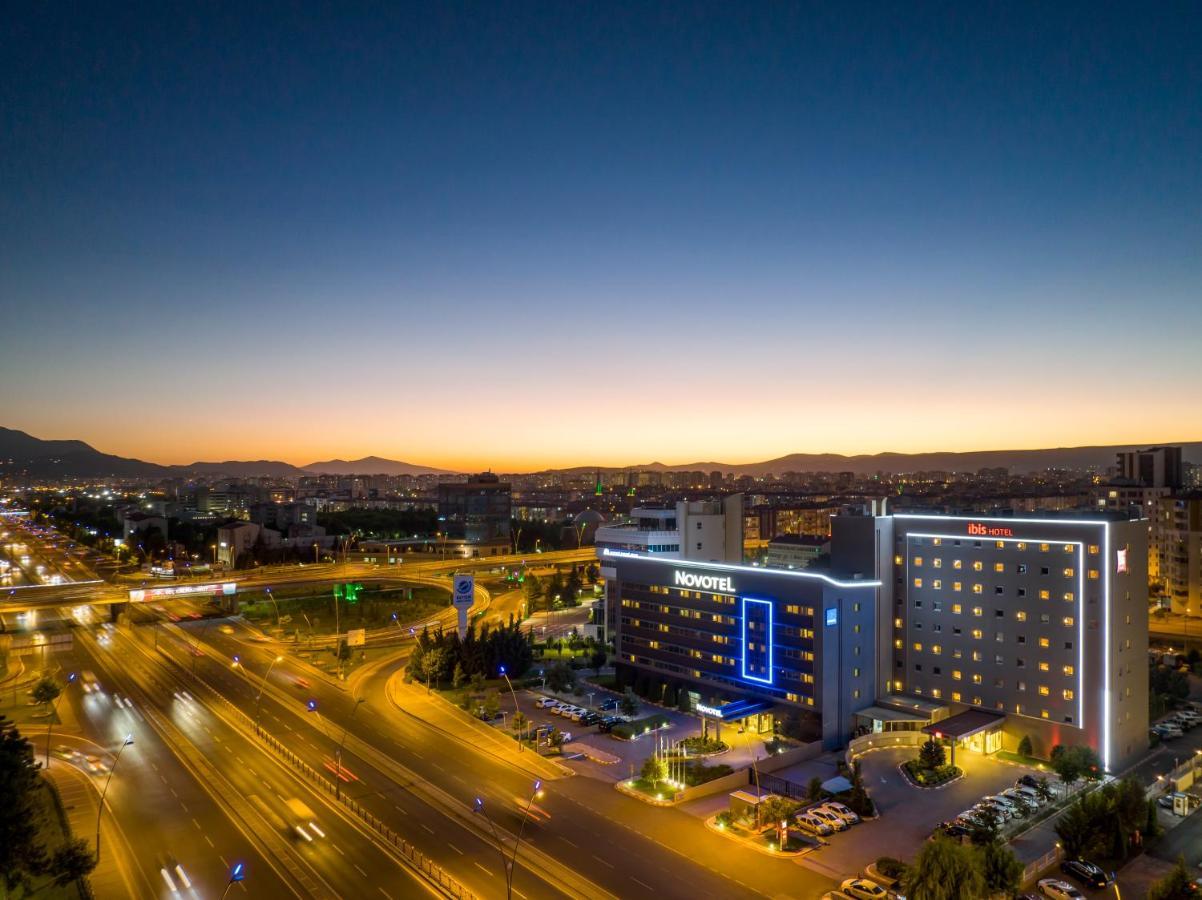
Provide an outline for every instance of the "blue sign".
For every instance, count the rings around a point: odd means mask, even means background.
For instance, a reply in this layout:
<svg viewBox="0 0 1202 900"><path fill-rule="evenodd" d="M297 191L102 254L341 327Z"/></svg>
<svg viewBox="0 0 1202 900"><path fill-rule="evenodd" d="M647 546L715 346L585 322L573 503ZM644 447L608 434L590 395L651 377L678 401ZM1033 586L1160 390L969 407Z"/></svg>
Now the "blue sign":
<svg viewBox="0 0 1202 900"><path fill-rule="evenodd" d="M838 625L838 611L837 607L830 607L825 610L825 625L829 627Z"/></svg>

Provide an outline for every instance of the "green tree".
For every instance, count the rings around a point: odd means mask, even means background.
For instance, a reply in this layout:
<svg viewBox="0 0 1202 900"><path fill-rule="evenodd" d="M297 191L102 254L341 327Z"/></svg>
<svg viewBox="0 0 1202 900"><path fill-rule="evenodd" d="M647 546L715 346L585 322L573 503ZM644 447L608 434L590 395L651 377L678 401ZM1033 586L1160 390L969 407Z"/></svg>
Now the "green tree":
<svg viewBox="0 0 1202 900"><path fill-rule="evenodd" d="M998 815L992 808L984 807L975 816L976 821L970 827L970 842L975 846L983 847L998 841L1001 821Z"/></svg>
<svg viewBox="0 0 1202 900"><path fill-rule="evenodd" d="M48 705L54 702L61 694L61 688L53 678L48 676L43 676L36 684L32 691L33 699L39 703L44 705Z"/></svg>
<svg viewBox="0 0 1202 900"><path fill-rule="evenodd" d="M528 613L533 613L539 609L539 601L544 595L544 589L543 584L536 574L532 572L526 575L523 582L523 591L527 606Z"/></svg>
<svg viewBox="0 0 1202 900"><path fill-rule="evenodd" d="M1040 776L1036 781L1033 789L1044 802L1049 802L1052 798L1053 792L1049 780L1044 776Z"/></svg>
<svg viewBox="0 0 1202 900"><path fill-rule="evenodd" d="M72 839L57 850L50 859L47 871L54 879L54 884L61 887L84 878L94 870L97 864L97 859L87 842L81 839Z"/></svg>
<svg viewBox="0 0 1202 900"><path fill-rule="evenodd" d="M981 869L987 891L991 895L1002 894L1006 896L1012 896L1017 893L1021 883L1024 868L1009 846L998 841L993 841L980 848Z"/></svg>
<svg viewBox="0 0 1202 900"><path fill-rule="evenodd" d="M761 821L766 824L775 825L780 822L790 820L798 811L800 804L793 800L773 794L762 800L760 804Z"/></svg>
<svg viewBox="0 0 1202 900"><path fill-rule="evenodd" d="M851 785L851 789L848 801L848 807L862 817L872 816L874 812L874 807L865 787L863 780L861 762L854 759L849 774L849 778Z"/></svg>
<svg viewBox="0 0 1202 900"><path fill-rule="evenodd" d="M424 652L421 657L420 670L426 682L427 691L429 694L431 681L441 677L446 661L447 653L442 648L432 647Z"/></svg>
<svg viewBox="0 0 1202 900"><path fill-rule="evenodd" d="M547 671L547 684L554 692L564 692L575 684L575 674L565 662L559 660Z"/></svg>
<svg viewBox="0 0 1202 900"><path fill-rule="evenodd" d="M598 645L591 650L590 659L590 663L592 668L599 673L606 663L608 658L608 654L604 646Z"/></svg>
<svg viewBox="0 0 1202 900"><path fill-rule="evenodd" d="M920 763L924 768L933 770L941 767L945 764L946 754L944 746L933 738L929 739L921 745L918 758Z"/></svg>
<svg viewBox="0 0 1202 900"><path fill-rule="evenodd" d="M1192 877L1186 866L1183 858L1179 856L1177 864L1173 870L1150 886L1147 895L1147 900L1189 900L1196 897L1198 892L1191 887Z"/></svg>
<svg viewBox="0 0 1202 900"><path fill-rule="evenodd" d="M1029 757L1033 755L1033 749L1032 742L1029 735L1024 735L1020 741L1018 746L1017 751L1020 756Z"/></svg>
<svg viewBox="0 0 1202 900"><path fill-rule="evenodd" d="M1100 792L1082 796L1064 812L1056 822L1054 828L1068 857L1082 857L1092 855L1094 851L1100 848L1109 832L1106 820L1110 813L1109 804L1104 794Z"/></svg>
<svg viewBox="0 0 1202 900"><path fill-rule="evenodd" d="M666 778L667 772L665 761L657 755L652 754L645 760L641 769L641 777L647 784L653 788L661 781Z"/></svg>
<svg viewBox="0 0 1202 900"><path fill-rule="evenodd" d="M485 682L485 677L483 673L479 671L475 671L470 677L470 686L472 691L476 693L483 691Z"/></svg>
<svg viewBox="0 0 1202 900"><path fill-rule="evenodd" d="M904 893L911 900L971 900L986 896L986 887L978 855L974 849L942 837L924 843L904 881Z"/></svg>
<svg viewBox="0 0 1202 900"><path fill-rule="evenodd" d="M461 662L456 661L452 676L452 687L458 689L463 685L466 679L466 675Z"/></svg>
<svg viewBox="0 0 1202 900"><path fill-rule="evenodd" d="M823 795L822 780L820 776L814 776L808 781L806 795L808 800L813 801L821 800Z"/></svg>
<svg viewBox="0 0 1202 900"><path fill-rule="evenodd" d="M629 716L635 716L639 710L639 703L633 692L629 689L627 689L620 701L620 707L623 713Z"/></svg>
<svg viewBox="0 0 1202 900"><path fill-rule="evenodd" d="M483 711L489 722L496 717L500 710L500 702L499 695L496 689L488 689L485 694L482 705Z"/></svg>
<svg viewBox="0 0 1202 900"><path fill-rule="evenodd" d="M6 890L10 892L20 885L27 885L30 875L41 872L46 863L45 851L37 841L37 798L35 792L41 788L33 747L5 717L0 714L0 873Z"/></svg>

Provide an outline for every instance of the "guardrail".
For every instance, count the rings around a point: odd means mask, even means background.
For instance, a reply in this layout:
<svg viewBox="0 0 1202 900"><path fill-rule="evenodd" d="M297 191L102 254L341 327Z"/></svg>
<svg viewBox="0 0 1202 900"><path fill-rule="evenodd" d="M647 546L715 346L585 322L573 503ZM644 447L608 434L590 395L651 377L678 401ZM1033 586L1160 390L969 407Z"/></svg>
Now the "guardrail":
<svg viewBox="0 0 1202 900"><path fill-rule="evenodd" d="M1062 849L1058 845L1039 858L1027 864L1024 868L1020 884L1026 884L1035 879L1044 871L1058 863L1063 855Z"/></svg>

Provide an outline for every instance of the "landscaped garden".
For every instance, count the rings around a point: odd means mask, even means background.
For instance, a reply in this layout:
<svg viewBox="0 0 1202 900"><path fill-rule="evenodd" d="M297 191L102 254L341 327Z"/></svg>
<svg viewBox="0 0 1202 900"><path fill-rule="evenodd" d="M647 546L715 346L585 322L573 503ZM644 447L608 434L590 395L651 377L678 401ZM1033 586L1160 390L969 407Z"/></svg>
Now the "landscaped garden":
<svg viewBox="0 0 1202 900"><path fill-rule="evenodd" d="M946 764L946 752L944 746L934 739L929 739L920 747L918 756L903 763L902 767L909 779L919 787L934 787L948 782L962 775L960 768Z"/></svg>

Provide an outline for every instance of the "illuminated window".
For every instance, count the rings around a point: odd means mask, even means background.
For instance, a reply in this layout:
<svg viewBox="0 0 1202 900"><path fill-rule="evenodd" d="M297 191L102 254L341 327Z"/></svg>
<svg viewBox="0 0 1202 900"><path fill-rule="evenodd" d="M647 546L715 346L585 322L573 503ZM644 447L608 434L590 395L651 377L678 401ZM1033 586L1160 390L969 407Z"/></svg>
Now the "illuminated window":
<svg viewBox="0 0 1202 900"><path fill-rule="evenodd" d="M981 639L984 633L979 629L974 629L972 632L972 637L975 639Z"/></svg>
<svg viewBox="0 0 1202 900"><path fill-rule="evenodd" d="M932 582L932 588L936 590L941 590L941 579L934 579Z"/></svg>
<svg viewBox="0 0 1202 900"><path fill-rule="evenodd" d="M934 546L940 546L942 542L943 541L939 538L935 538L932 542L933 547Z"/></svg>
<svg viewBox="0 0 1202 900"><path fill-rule="evenodd" d="M923 581L921 577L917 577L913 579L913 583L915 588L921 588L923 585Z"/></svg>
<svg viewBox="0 0 1202 900"><path fill-rule="evenodd" d="M1004 549L1005 545L1004 541L999 540L995 542L996 549Z"/></svg>
<svg viewBox="0 0 1202 900"><path fill-rule="evenodd" d="M1027 544L1024 542L1018 542L1015 547L1020 551L1025 551L1027 548Z"/></svg>
<svg viewBox="0 0 1202 900"><path fill-rule="evenodd" d="M921 652L923 648L922 642L916 642L912 645L915 652Z"/></svg>
<svg viewBox="0 0 1202 900"><path fill-rule="evenodd" d="M973 584L972 592L979 595L983 593L983 585L979 583Z"/></svg>
<svg viewBox="0 0 1202 900"><path fill-rule="evenodd" d="M941 645L936 644L931 646L930 652L935 655L941 655Z"/></svg>
<svg viewBox="0 0 1202 900"><path fill-rule="evenodd" d="M974 662L978 662L982 661L982 653L978 650L973 650L972 653L972 658Z"/></svg>
<svg viewBox="0 0 1202 900"><path fill-rule="evenodd" d="M923 566L923 558L920 556L915 556L913 559L913 565L918 566Z"/></svg>
<svg viewBox="0 0 1202 900"><path fill-rule="evenodd" d="M1097 555L1100 551L1099 545L1089 545L1088 549L1088 553L1092 555Z"/></svg>
<svg viewBox="0 0 1202 900"><path fill-rule="evenodd" d="M1074 545L1070 544L1065 544L1063 547L1064 552L1068 553L1072 553L1074 549Z"/></svg>
<svg viewBox="0 0 1202 900"><path fill-rule="evenodd" d="M894 627L898 629L903 628L903 622L901 618L895 618L894 623Z"/></svg>
<svg viewBox="0 0 1202 900"><path fill-rule="evenodd" d="M897 638L894 642L895 649L902 649L903 645L903 642L901 638Z"/></svg>
<svg viewBox="0 0 1202 900"><path fill-rule="evenodd" d="M1017 621L1021 622L1025 622L1027 619L1027 615L1025 611L1019 611L1016 612L1015 616Z"/></svg>
<svg viewBox="0 0 1202 900"><path fill-rule="evenodd" d="M972 702L973 705L980 706L982 705L982 699L979 695L973 697Z"/></svg>
<svg viewBox="0 0 1202 900"><path fill-rule="evenodd" d="M1064 689L1062 692L1063 699L1067 701L1072 701L1074 698L1074 694L1073 690L1069 689Z"/></svg>
<svg viewBox="0 0 1202 900"><path fill-rule="evenodd" d="M942 695L941 689L937 688L933 688L931 691L932 696L937 699L941 697Z"/></svg>
<svg viewBox="0 0 1202 900"><path fill-rule="evenodd" d="M1049 671L1050 667L1049 663L1045 661L1041 661L1038 665L1039 670L1045 672Z"/></svg>
<svg viewBox="0 0 1202 900"><path fill-rule="evenodd" d="M962 568L962 560L956 559L953 563L953 568L958 570Z"/></svg>
<svg viewBox="0 0 1202 900"><path fill-rule="evenodd" d="M994 564L994 571L999 573L1004 572L1005 568L1005 564L1000 562Z"/></svg>
<svg viewBox="0 0 1202 900"><path fill-rule="evenodd" d="M893 683L893 687L895 691L900 692L903 690L903 682L900 680L895 680Z"/></svg>
<svg viewBox="0 0 1202 900"><path fill-rule="evenodd" d="M1039 640L1039 646L1042 648L1050 648L1050 642L1049 638L1045 637L1041 637Z"/></svg>
<svg viewBox="0 0 1202 900"><path fill-rule="evenodd" d="M951 699L955 702L961 702L961 693L958 691L953 691L951 695Z"/></svg>
<svg viewBox="0 0 1202 900"><path fill-rule="evenodd" d="M1071 665L1063 665L1063 674L1066 676L1070 676L1074 675L1074 667Z"/></svg>
<svg viewBox="0 0 1202 900"><path fill-rule="evenodd" d="M1040 543L1040 552L1048 552L1049 548L1049 544L1045 543Z"/></svg>
<svg viewBox="0 0 1202 900"><path fill-rule="evenodd" d="M972 612L974 616L979 617L983 615L983 609L978 606L973 608Z"/></svg>
<svg viewBox="0 0 1202 900"><path fill-rule="evenodd" d="M973 569L976 571L983 571L983 563L980 561L973 561Z"/></svg>
<svg viewBox="0 0 1202 900"><path fill-rule="evenodd" d="M982 684L982 676L975 672L972 676L972 682L975 684Z"/></svg>
<svg viewBox="0 0 1202 900"><path fill-rule="evenodd" d="M1050 718L1050 716L1048 710L1044 709L1042 710L1041 711L1041 718L1046 719Z"/></svg>
<svg viewBox="0 0 1202 900"><path fill-rule="evenodd" d="M962 585L961 582L957 581L953 583L953 590L959 593L962 589Z"/></svg>
<svg viewBox="0 0 1202 900"><path fill-rule="evenodd" d="M1088 572L1088 578L1091 580L1097 580L1099 577L1099 571L1091 568Z"/></svg>
<svg viewBox="0 0 1202 900"><path fill-rule="evenodd" d="M1074 592L1064 592L1063 598L1065 601L1072 602L1075 598Z"/></svg>
<svg viewBox="0 0 1202 900"><path fill-rule="evenodd" d="M1070 567L1063 568L1063 573L1064 577L1073 577L1075 573L1074 574L1074 569Z"/></svg>
<svg viewBox="0 0 1202 900"><path fill-rule="evenodd" d="M800 702L800 695L796 693L791 693L786 693L786 699L791 702Z"/></svg>
<svg viewBox="0 0 1202 900"><path fill-rule="evenodd" d="M1065 627L1071 627L1074 625L1074 621L1073 617L1064 617L1062 622Z"/></svg>
<svg viewBox="0 0 1202 900"><path fill-rule="evenodd" d="M951 608L953 613L958 615L962 613L962 608L960 604L953 604Z"/></svg>
<svg viewBox="0 0 1202 900"><path fill-rule="evenodd" d="M942 568L942 562L941 558L936 558L932 560L932 564L934 568Z"/></svg>
<svg viewBox="0 0 1202 900"><path fill-rule="evenodd" d="M903 564L903 557L899 555L896 555L894 561L895 565L899 566Z"/></svg>
<svg viewBox="0 0 1202 900"><path fill-rule="evenodd" d="M1049 688L1045 685L1039 685L1038 690L1039 695L1044 696L1048 696L1050 693Z"/></svg>
<svg viewBox="0 0 1202 900"><path fill-rule="evenodd" d="M1050 599L1050 591L1046 589L1041 589L1039 592L1039 599L1044 600Z"/></svg>
<svg viewBox="0 0 1202 900"><path fill-rule="evenodd" d="M953 680L960 681L962 678L962 674L961 670L952 670L952 676Z"/></svg>

